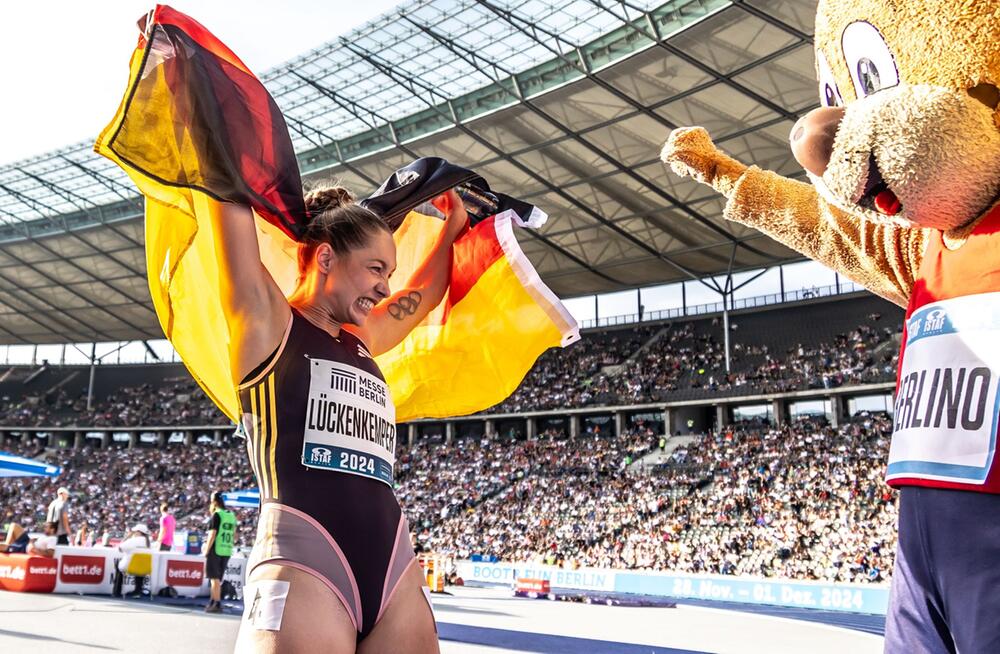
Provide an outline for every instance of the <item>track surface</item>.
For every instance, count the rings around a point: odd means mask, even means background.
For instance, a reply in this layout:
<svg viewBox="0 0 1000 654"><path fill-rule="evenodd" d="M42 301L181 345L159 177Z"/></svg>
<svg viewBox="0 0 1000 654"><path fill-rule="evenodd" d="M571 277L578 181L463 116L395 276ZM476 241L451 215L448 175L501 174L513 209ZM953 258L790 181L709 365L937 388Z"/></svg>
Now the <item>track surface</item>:
<svg viewBox="0 0 1000 654"><path fill-rule="evenodd" d="M532 652L579 654L770 654L789 652L876 654L882 651L882 636L859 630L788 617L707 605L682 604L676 608L615 607L511 598L504 589L461 588L433 597L443 653ZM230 602L224 615L205 615L193 601L115 600L105 597L0 593L0 652L143 652L230 652L235 641L241 606ZM860 629L873 629L870 624L860 624Z"/></svg>

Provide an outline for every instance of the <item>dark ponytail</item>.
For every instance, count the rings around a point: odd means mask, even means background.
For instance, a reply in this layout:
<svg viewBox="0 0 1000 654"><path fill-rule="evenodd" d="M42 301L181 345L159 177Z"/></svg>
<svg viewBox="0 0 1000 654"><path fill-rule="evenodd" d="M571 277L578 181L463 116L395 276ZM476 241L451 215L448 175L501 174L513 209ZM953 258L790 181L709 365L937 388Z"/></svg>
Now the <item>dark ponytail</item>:
<svg viewBox="0 0 1000 654"><path fill-rule="evenodd" d="M346 188L335 185L309 191L305 197L305 201L309 224L300 241L298 252L298 267L300 276L304 274L311 258L320 244L327 242L338 256L343 256L355 249L363 247L369 243L372 236L380 230L391 233L390 227L382 218L371 211L355 203L355 196Z"/></svg>

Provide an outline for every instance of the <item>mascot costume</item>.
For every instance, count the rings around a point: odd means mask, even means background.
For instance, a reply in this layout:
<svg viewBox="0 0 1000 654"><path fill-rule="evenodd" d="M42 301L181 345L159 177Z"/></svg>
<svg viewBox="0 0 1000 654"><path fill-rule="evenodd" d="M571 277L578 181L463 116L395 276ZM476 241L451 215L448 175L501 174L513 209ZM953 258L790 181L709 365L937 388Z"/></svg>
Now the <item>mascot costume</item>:
<svg viewBox="0 0 1000 654"><path fill-rule="evenodd" d="M993 0L820 0L816 15L815 54L821 106L800 119L790 134L792 151L812 182L808 185L738 162L717 149L704 129L695 127L674 130L661 157L677 174L694 177L726 196L725 217L758 230L906 308L887 481L900 490L899 541L886 629L886 652L1000 652L1000 465L995 458L1000 394L1000 87L1000 2Z"/></svg>

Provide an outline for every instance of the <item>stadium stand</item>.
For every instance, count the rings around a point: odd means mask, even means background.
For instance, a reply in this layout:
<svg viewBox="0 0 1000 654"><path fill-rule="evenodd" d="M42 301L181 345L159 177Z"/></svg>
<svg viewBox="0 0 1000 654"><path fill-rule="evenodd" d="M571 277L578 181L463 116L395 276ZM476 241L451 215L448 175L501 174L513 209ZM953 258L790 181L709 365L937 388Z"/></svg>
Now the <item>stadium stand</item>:
<svg viewBox="0 0 1000 654"><path fill-rule="evenodd" d="M11 367L12 373L0 386L0 424L7 426L49 426L58 427L72 425L109 427L192 425L224 425L229 423L180 364L100 366L95 375L94 402L91 410L86 409L87 366L56 367L43 364L38 370L46 371L47 375L31 378L24 366Z"/></svg>
<svg viewBox="0 0 1000 654"><path fill-rule="evenodd" d="M731 373L726 374L722 327L718 317L664 324L638 348L634 346L650 332L648 327L604 333L599 345L591 345L592 336L587 333L580 344L568 350L546 352L511 398L491 410L501 414L591 405L617 405L745 395L888 381L895 380L897 343L894 339L901 328L902 310L873 296L864 297L738 314L731 320Z"/></svg>
<svg viewBox="0 0 1000 654"><path fill-rule="evenodd" d="M702 436L672 452L668 464L651 468L641 465L641 458L655 448L657 437L642 428L617 437L566 438L564 433L548 433L531 442L493 437L447 443L424 441L399 449L397 492L420 548L451 556L491 555L503 560L544 562L569 567L589 566L858 582L884 581L891 572L895 533L895 493L881 482L891 422L883 415L863 415L837 429L807 419L780 427L731 427ZM179 529L203 529L208 490L251 487L252 476L239 441L230 446L198 445L163 449L51 450L47 454L29 441L12 441L18 454L47 457L65 468L59 479L0 480L0 503L4 508L3 520L38 525L58 484L73 488L74 525L84 518L93 531L118 536L133 522L157 523L159 501L169 499L176 508ZM242 510L239 537L244 546L253 543L255 511Z"/></svg>
<svg viewBox="0 0 1000 654"><path fill-rule="evenodd" d="M730 323L732 372L726 374L722 328L718 316L695 320L687 319L622 329L587 332L578 344L546 353L508 400L491 409L492 414L735 396L888 381L895 379L897 347L894 339L901 326L902 310L870 295L856 298L801 304L769 310L735 314ZM229 424L179 364L104 366L97 368L93 410L86 411L86 367L58 367L45 364L35 368L16 366L7 370L0 382L0 426L95 426L104 427L225 425Z"/></svg>
<svg viewBox="0 0 1000 654"><path fill-rule="evenodd" d="M649 475L626 463L626 457L638 457L653 446L650 437L635 432L622 438L554 439L515 444L485 441L472 447L435 445L420 458L429 469L411 472L399 495L425 548L462 557L483 553L505 560L541 562L571 567L588 566L860 582L884 581L891 572L895 538L895 493L881 482L891 423L883 416L864 415L837 430L809 420L778 428L729 428L717 434L707 434L673 454L674 462ZM486 499L471 506L464 491L453 492L450 500L428 505L426 497L448 497L455 485L451 476L436 482L437 470L488 469Z"/></svg>
<svg viewBox="0 0 1000 654"><path fill-rule="evenodd" d="M398 445L397 494L409 518L418 547L452 556L484 555L556 564L756 575L837 581L884 581L891 572L894 541L895 496L881 480L891 423L884 415L862 415L835 427L814 420L743 422L675 441L676 449L657 453L662 427L635 421L619 433L588 430L571 439L562 428L542 427L536 440L503 428L500 433L458 429L456 441L426 437ZM63 466L59 479L0 480L0 518L39 526L57 484L74 488L74 511L97 533L119 535L132 522L156 523L160 500L172 501L182 529L203 529L206 493L254 486L241 439L218 435L214 442L160 438L162 447L104 439L113 449L51 447L53 441L16 429L75 425L96 430L141 427L207 428L229 424L179 364L98 366L92 410L86 410L87 368L44 365L11 367L0 374L0 430L9 434L1 448ZM871 295L736 313L730 319L732 371L726 375L719 316L587 332L580 344L545 354L509 401L493 409L494 413L749 395L893 380L901 311ZM240 542L252 544L255 511L242 511Z"/></svg>
<svg viewBox="0 0 1000 654"><path fill-rule="evenodd" d="M222 446L208 445L176 446L160 449L124 449L96 450L89 447L78 449L45 449L41 440L23 437L8 440L2 448L23 456L43 459L61 466L64 472L57 478L32 478L0 479L0 524L14 521L40 529L48 502L53 498L59 485L71 489L71 523L74 530L84 523L99 537L106 531L113 537L122 537L131 524L142 522L154 527L158 523L160 502L169 501L178 520L178 529L203 530L208 516L208 494L216 489L224 491L254 487L255 483L241 441ZM239 532L245 544L251 544L256 524L255 511L240 511L241 522Z"/></svg>

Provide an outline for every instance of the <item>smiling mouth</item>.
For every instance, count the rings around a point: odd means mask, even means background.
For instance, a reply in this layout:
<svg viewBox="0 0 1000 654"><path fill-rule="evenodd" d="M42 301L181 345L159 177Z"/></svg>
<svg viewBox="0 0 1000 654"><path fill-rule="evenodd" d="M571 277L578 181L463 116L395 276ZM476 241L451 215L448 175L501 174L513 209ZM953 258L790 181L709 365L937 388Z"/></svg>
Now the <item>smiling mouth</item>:
<svg viewBox="0 0 1000 654"><path fill-rule="evenodd" d="M885 216L895 216L901 212L902 206L898 198L885 181L879 169L873 152L869 159L868 174L863 193L856 203L863 208L875 211Z"/></svg>
<svg viewBox="0 0 1000 654"><path fill-rule="evenodd" d="M355 303L366 313L370 312L375 305L374 301L368 298L361 298Z"/></svg>

